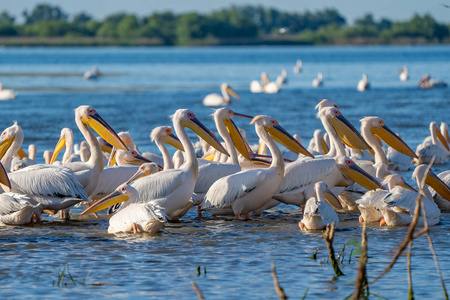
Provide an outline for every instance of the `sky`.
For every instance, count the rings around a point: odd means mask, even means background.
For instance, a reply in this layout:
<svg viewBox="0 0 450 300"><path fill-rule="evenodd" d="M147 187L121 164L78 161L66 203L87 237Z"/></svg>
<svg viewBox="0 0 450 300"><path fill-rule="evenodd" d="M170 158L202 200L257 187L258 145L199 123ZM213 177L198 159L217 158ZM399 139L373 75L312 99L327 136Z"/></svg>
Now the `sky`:
<svg viewBox="0 0 450 300"><path fill-rule="evenodd" d="M36 4L45 3L59 6L71 16L83 10L100 20L110 14L118 12L134 13L139 16L149 15L153 12L170 11L177 13L181 13L194 11L202 13L206 13L233 5L261 5L278 9L282 11L293 11L300 12L321 10L325 8L336 8L347 20L350 24L357 18L369 12L378 20L383 17L396 21L403 21L408 20L416 13L422 15L429 12L438 22L450 23L450 9L443 5L450 5L450 0L316 0L312 1L296 0L193 0L70 0L0 0L1 5L0 10L5 10L16 17L19 22L23 20L21 16L24 10L32 10Z"/></svg>

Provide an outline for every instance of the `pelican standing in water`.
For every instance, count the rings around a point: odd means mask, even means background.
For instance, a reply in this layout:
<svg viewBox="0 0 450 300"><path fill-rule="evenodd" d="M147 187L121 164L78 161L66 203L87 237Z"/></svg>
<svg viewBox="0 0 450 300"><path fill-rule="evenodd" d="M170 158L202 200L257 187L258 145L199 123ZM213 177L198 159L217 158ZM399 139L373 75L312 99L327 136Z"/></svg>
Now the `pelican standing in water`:
<svg viewBox="0 0 450 300"><path fill-rule="evenodd" d="M221 84L221 89L222 95L221 95L214 93L210 94L205 97L203 101L203 105L208 106L225 106L230 104L231 102L230 95L232 95L236 100L240 99L239 95L226 83Z"/></svg>
<svg viewBox="0 0 450 300"><path fill-rule="evenodd" d="M338 203L339 205L339 200L335 196L328 188L324 182L317 182L315 185L315 189L316 197L309 198L306 203L305 208L303 214L303 219L299 222L299 226L301 230L323 230L329 224L335 223L335 226L338 226L339 222L339 218L336 212L324 196L324 193L326 193L334 199L334 203Z"/></svg>
<svg viewBox="0 0 450 300"><path fill-rule="evenodd" d="M302 72L302 62L299 58L296 62L296 64L293 69L293 72L296 74L298 74Z"/></svg>
<svg viewBox="0 0 450 300"><path fill-rule="evenodd" d="M367 75L365 73L362 75L362 79L358 82L357 89L359 91L364 91L370 88L370 84Z"/></svg>
<svg viewBox="0 0 450 300"><path fill-rule="evenodd" d="M296 152L308 153L306 149L302 146L289 134L280 126L277 120L268 116L259 115L253 118L251 124L255 124L255 128L258 136L266 143L272 155L272 162L269 168L265 169L258 169L246 170L221 178L214 183L205 195L205 199L201 207L202 210L207 211L213 214L224 215L232 214L239 220L243 214L248 220L252 211L256 210L268 202L278 189L284 174L284 161L280 150L275 143L271 136L273 136L285 146Z"/></svg>
<svg viewBox="0 0 450 300"><path fill-rule="evenodd" d="M403 68L402 68L400 73L399 76L400 81L407 81L409 79L408 70L407 66L403 66Z"/></svg>
<svg viewBox="0 0 450 300"><path fill-rule="evenodd" d="M312 82L312 86L315 88L321 87L323 84L323 76L321 72L319 72L317 76L317 78L315 78Z"/></svg>
<svg viewBox="0 0 450 300"><path fill-rule="evenodd" d="M217 139L197 118L194 113L187 109L179 109L172 116L173 126L174 130L185 150L185 163L178 169L173 169L165 170L137 180L131 184L139 193L139 197L140 201L149 202L161 208L171 221L177 220L183 216L193 204L190 201L198 175L198 164L194 148L184 128L188 127L201 137L209 144L224 154L229 155Z"/></svg>

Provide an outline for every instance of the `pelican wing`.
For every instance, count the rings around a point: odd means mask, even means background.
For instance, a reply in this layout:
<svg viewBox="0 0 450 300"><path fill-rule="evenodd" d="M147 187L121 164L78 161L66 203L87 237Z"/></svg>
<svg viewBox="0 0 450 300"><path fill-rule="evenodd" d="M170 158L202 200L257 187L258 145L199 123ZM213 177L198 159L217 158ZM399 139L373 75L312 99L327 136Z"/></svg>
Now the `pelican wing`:
<svg viewBox="0 0 450 300"><path fill-rule="evenodd" d="M400 208L406 211L411 214L414 213L416 201L419 193L404 188L399 186L397 186L388 194L384 197L383 201L387 206L391 208L396 207Z"/></svg>
<svg viewBox="0 0 450 300"><path fill-rule="evenodd" d="M280 185L279 189L277 193L282 193L297 189L318 181L322 180L336 167L336 163L334 159L307 159L305 160L301 160L295 161L286 165L284 177Z"/></svg>
<svg viewBox="0 0 450 300"><path fill-rule="evenodd" d="M114 167L106 167L103 171L99 182L95 190L90 197L94 200L97 200L115 191L117 187L131 178L138 170L139 166L116 166Z"/></svg>
<svg viewBox="0 0 450 300"><path fill-rule="evenodd" d="M9 174L12 187L12 191L23 194L62 197L73 197L85 200L87 201L87 195L80 183L76 179L75 173L70 169L65 167L59 166L37 164L20 170L13 173Z"/></svg>
<svg viewBox="0 0 450 300"><path fill-rule="evenodd" d="M178 169L171 169L169 170L165 170L137 180L131 184L139 193L139 197L142 201L146 202L152 200L161 198L165 198L178 188L184 182L186 174Z"/></svg>
<svg viewBox="0 0 450 300"><path fill-rule="evenodd" d="M150 221L157 221L164 222L165 220L163 216L154 211L153 206L150 204L141 202L139 203L133 203L125 207L110 218L110 226L116 229L121 228L125 228L129 227L133 223L140 224L144 224Z"/></svg>
<svg viewBox="0 0 450 300"><path fill-rule="evenodd" d="M389 193L388 191L384 190L376 190L374 191L372 190L367 192L360 198L362 199L357 200L356 203L363 206L372 206L377 209L379 209L384 206L384 204L383 200Z"/></svg>
<svg viewBox="0 0 450 300"><path fill-rule="evenodd" d="M199 167L199 173L194 190L194 192L199 193L206 193L213 184L215 182L221 178L238 172L242 169L239 165L227 164L209 163Z"/></svg>
<svg viewBox="0 0 450 300"><path fill-rule="evenodd" d="M30 206L32 206L29 201L31 199L25 195L18 194L14 193L2 193L4 194L0 194L0 216L1 216L13 213L19 211L25 207Z"/></svg>
<svg viewBox="0 0 450 300"><path fill-rule="evenodd" d="M254 169L252 170L247 170L224 177L216 181L211 187L206 194L202 207L204 209L215 207L220 208L226 208L232 206L234 201L262 184L266 178L264 170L258 169Z"/></svg>
<svg viewBox="0 0 450 300"><path fill-rule="evenodd" d="M429 158L427 159L422 162L427 163L432 160L430 159L434 156L436 156L435 163L440 164L442 164L446 162L450 157L450 152L449 152L443 147L439 145L433 144L422 144L417 147L416 152L417 156L425 158Z"/></svg>

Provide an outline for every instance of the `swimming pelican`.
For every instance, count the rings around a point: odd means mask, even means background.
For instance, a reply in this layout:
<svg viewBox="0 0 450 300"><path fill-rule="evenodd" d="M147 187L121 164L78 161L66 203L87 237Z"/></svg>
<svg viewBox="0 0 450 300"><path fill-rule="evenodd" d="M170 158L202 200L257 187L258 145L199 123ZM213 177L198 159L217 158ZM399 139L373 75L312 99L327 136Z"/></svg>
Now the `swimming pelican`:
<svg viewBox="0 0 450 300"><path fill-rule="evenodd" d="M432 79L431 80L431 76L429 74L425 74L421 79L418 84L418 87L422 89L442 88L446 88L448 84L440 80Z"/></svg>
<svg viewBox="0 0 450 300"><path fill-rule="evenodd" d="M277 82L281 85L283 85L287 83L287 73L285 69L282 69L280 76L279 74L276 81Z"/></svg>
<svg viewBox="0 0 450 300"><path fill-rule="evenodd" d="M315 185L315 189L316 197L309 198L306 203L305 208L303 214L303 219L299 222L299 226L301 230L323 230L329 224L335 223L335 226L338 226L339 222L339 218L336 212L324 196L325 192L330 197L334 198L335 202L339 203L339 201L336 197L328 188L324 182L317 182Z"/></svg>
<svg viewBox="0 0 450 300"><path fill-rule="evenodd" d="M358 82L357 89L359 91L364 91L370 88L370 84L367 75L365 73L362 75L362 79Z"/></svg>
<svg viewBox="0 0 450 300"><path fill-rule="evenodd" d="M435 202L441 210L443 212L450 212L450 170L442 172L436 176L430 169L430 176L432 177L428 178L428 183L431 187L432 183L431 181L438 181L437 178L443 183L434 185L439 189L439 193L432 187L431 193Z"/></svg>
<svg viewBox="0 0 450 300"><path fill-rule="evenodd" d="M430 124L431 139L427 138L426 137L425 141L417 146L416 151L418 158L413 161L416 164L426 164L430 163L433 157L436 156L435 159L434 164L443 164L450 159L450 155L449 146L445 138L440 131L437 123L433 121Z"/></svg>
<svg viewBox="0 0 450 300"><path fill-rule="evenodd" d="M238 94L226 83L221 84L221 89L222 95L216 94L217 93L210 94L205 97L203 101L203 105L208 106L225 106L231 104L230 94L237 100L241 99L240 98Z"/></svg>
<svg viewBox="0 0 450 300"><path fill-rule="evenodd" d="M299 58L296 62L296 64L293 69L293 72L296 74L301 73L302 69L302 62Z"/></svg>
<svg viewBox="0 0 450 300"><path fill-rule="evenodd" d="M408 70L407 66L403 66L403 68L402 68L400 73L399 76L400 81L407 81L409 79Z"/></svg>
<svg viewBox="0 0 450 300"><path fill-rule="evenodd" d="M137 180L132 183L132 186L138 190L140 200L146 202L151 201L151 203L160 207L171 220L176 220L183 216L192 205L190 199L193 193L196 180L198 176L198 164L194 148L185 130L185 127L190 128L212 146L223 153L229 155L216 138L197 118L194 113L187 109L178 109L172 117L173 127L185 150L185 163L178 169L165 170Z"/></svg>
<svg viewBox="0 0 450 300"><path fill-rule="evenodd" d="M239 220L243 214L248 219L251 212L261 207L270 200L278 189L284 174L284 161L280 150L273 141L272 136L284 145L292 150L310 155L304 147L299 144L294 138L283 129L275 119L268 116L259 115L253 118L251 124L255 124L255 128L258 136L267 144L272 154L272 162L269 168L265 169L259 169L245 170L222 178L216 181L208 191L202 204L201 209L209 212L213 214L232 214Z"/></svg>
<svg viewBox="0 0 450 300"><path fill-rule="evenodd" d="M125 183L119 186L115 192L102 199L80 214L82 215L96 212L121 202L125 202L117 212L110 218L109 222L108 233L128 232L139 233L137 232L155 233L160 232L165 222L165 218L162 212L150 202L141 202L139 198L139 194L135 188Z"/></svg>
<svg viewBox="0 0 450 300"><path fill-rule="evenodd" d="M14 90L7 89L3 89L3 87L1 83L0 84L0 100L11 100L15 98L17 94L16 93Z"/></svg>
<svg viewBox="0 0 450 300"><path fill-rule="evenodd" d="M361 213L359 220L361 223L365 221L368 222L379 222L383 215L379 210L385 206L383 199L397 186L402 186L413 191L417 191L404 181L403 177L397 174L393 174L385 177L383 184L388 186L388 190L384 190L380 189L368 191L358 200L356 202Z"/></svg>
<svg viewBox="0 0 450 300"><path fill-rule="evenodd" d="M142 154L142 156L160 165L164 165L164 170L174 168L172 160L168 151L165 144L168 144L181 151L185 150L184 149L180 141L172 132L172 128L169 126L160 126L156 127L151 131L150 136L151 141L155 142L162 155L162 157L158 155L148 152Z"/></svg>
<svg viewBox="0 0 450 300"><path fill-rule="evenodd" d="M319 72L317 76L317 78L313 79L312 84L313 87L318 88L316 87L321 87L323 84L323 76L321 72Z"/></svg>
<svg viewBox="0 0 450 300"><path fill-rule="evenodd" d="M91 71L86 71L83 76L85 80L90 80L97 79L102 75L96 66L94 66Z"/></svg>
<svg viewBox="0 0 450 300"><path fill-rule="evenodd" d="M380 225L386 224L388 226L406 226L410 224L414 216L415 206L417 202L418 193L404 188L401 186L396 186L383 200L386 205L382 208L380 210L383 216L382 220L380 221ZM422 186L422 182L426 182L425 178L433 177L430 173L426 173L428 166L426 165L418 165L414 171L413 176L417 180L417 184L422 187L424 197L422 197L427 219L428 225L432 226L438 224L440 221L440 208L434 203L433 198L429 190L424 186ZM424 223L423 214L419 218L418 225L422 227Z"/></svg>
<svg viewBox="0 0 450 300"><path fill-rule="evenodd" d="M256 80L251 81L250 86L250 91L253 93L260 93L264 92L264 87L265 83L264 79L267 78L267 74L264 72L262 72L261 75L261 79L260 81Z"/></svg>
<svg viewBox="0 0 450 300"><path fill-rule="evenodd" d="M269 94L279 93L281 86L282 83L278 80L274 82L271 82L268 77L267 74L264 73L265 75L263 79L264 83L263 88L263 92Z"/></svg>

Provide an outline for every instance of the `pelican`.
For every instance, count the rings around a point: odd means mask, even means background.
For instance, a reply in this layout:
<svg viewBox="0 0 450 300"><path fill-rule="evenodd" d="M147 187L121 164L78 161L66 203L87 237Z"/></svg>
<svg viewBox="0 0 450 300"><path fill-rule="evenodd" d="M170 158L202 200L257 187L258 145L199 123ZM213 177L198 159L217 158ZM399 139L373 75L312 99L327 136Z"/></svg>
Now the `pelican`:
<svg viewBox="0 0 450 300"><path fill-rule="evenodd" d="M339 201L336 197L328 188L324 182L316 182L315 187L316 197L309 198L306 203L305 208L303 214L303 219L299 222L299 226L301 230L323 230L329 224L335 223L335 226L338 226L339 222L339 218L336 212L331 205L327 201L324 195L326 192L330 198L339 204Z"/></svg>
<svg viewBox="0 0 450 300"><path fill-rule="evenodd" d="M287 73L285 69L282 69L280 76L279 74L276 81L277 82L281 85L283 85L287 83Z"/></svg>
<svg viewBox="0 0 450 300"><path fill-rule="evenodd" d="M280 126L277 120L268 116L259 115L253 118L251 124L255 124L256 133L267 145L272 155L272 162L269 168L265 169L255 169L242 171L222 178L216 181L208 191L202 204L201 209L209 212L213 214L232 214L239 220L243 214L248 219L252 211L256 210L268 202L276 192L284 176L284 161L280 150L276 145L271 136L275 138L284 145L292 150L311 155L311 154Z"/></svg>
<svg viewBox="0 0 450 300"><path fill-rule="evenodd" d="M50 164L51 156L52 156L52 152L50 150L46 150L43 152L43 156L45 163L46 164Z"/></svg>
<svg viewBox="0 0 450 300"><path fill-rule="evenodd" d="M323 84L323 76L321 72L319 72L317 76L317 78L315 78L312 82L312 86L315 88L321 87Z"/></svg>
<svg viewBox="0 0 450 300"><path fill-rule="evenodd" d="M16 171L22 168L36 164L35 157L36 159L36 151L37 153L36 147L34 144L30 144L28 148L28 157L25 155L22 157L15 156L12 160L11 165L11 171ZM19 150L18 155L20 151L21 150Z"/></svg>
<svg viewBox="0 0 450 300"><path fill-rule="evenodd" d="M324 135L321 129L316 129L314 132L313 137L310 141L308 148L307 148L309 152L313 153L314 155L318 154L320 155L325 153L324 149L328 151L328 146L325 141L323 137Z"/></svg>
<svg viewBox="0 0 450 300"><path fill-rule="evenodd" d="M298 74L302 72L302 62L299 58L296 62L296 64L293 69L293 72L296 74Z"/></svg>
<svg viewBox="0 0 450 300"><path fill-rule="evenodd" d="M0 84L0 100L11 100L15 98L17 94L14 90L7 89L3 89L3 87L1 83Z"/></svg>
<svg viewBox="0 0 450 300"><path fill-rule="evenodd" d="M444 82L439 80L433 79L430 78L432 77L428 74L425 74L421 79L418 84L418 87L422 89L442 88L446 88L447 87L447 83Z"/></svg>
<svg viewBox="0 0 450 300"><path fill-rule="evenodd" d="M406 226L410 224L414 216L415 207L419 193L406 189L400 186L396 186L383 200L386 205L382 208L380 210L383 216L382 220L380 221L380 225L395 226ZM421 184L426 181L429 177L433 177L431 173L427 173L428 165L418 165L414 171L413 176L417 180L417 184L422 187L424 195L422 198L425 209L428 225L432 226L438 224L440 221L440 208L434 203L433 198L429 190ZM419 226L423 226L424 221L422 212L418 222ZM433 180L433 184L437 181Z"/></svg>
<svg viewBox="0 0 450 300"><path fill-rule="evenodd" d="M90 80L97 79L102 75L98 69L98 68L94 66L91 71L86 71L83 76L85 80Z"/></svg>
<svg viewBox="0 0 450 300"><path fill-rule="evenodd" d="M443 212L450 212L450 189L448 188L450 185L450 170L442 172L436 176L430 169L430 178L427 177L429 186L434 186L432 188L431 193L435 202L441 210ZM438 180L442 182L442 184L438 184ZM438 193L434 188L438 189L439 191ZM433 185L433 180L435 184Z"/></svg>
<svg viewBox="0 0 450 300"><path fill-rule="evenodd" d="M370 88L370 84L367 75L365 73L362 75L362 79L358 82L357 89L359 91L364 91Z"/></svg>
<svg viewBox="0 0 450 300"><path fill-rule="evenodd" d="M274 81L276 82L271 82L268 77L267 74L264 73L263 82L264 80L263 91L264 93L271 94L278 93L281 87L282 83L280 80Z"/></svg>
<svg viewBox="0 0 450 300"><path fill-rule="evenodd" d="M196 180L198 176L198 164L194 148L185 130L185 127L190 128L212 146L223 153L228 154L227 152L212 133L198 120L194 113L187 109L178 109L172 117L173 125L174 130L185 150L185 163L178 169L173 169L165 170L137 180L131 184L139 193L139 197L141 201L147 202L151 201L152 204L159 206L172 221L177 220L185 214L192 205L190 199L193 193Z"/></svg>
<svg viewBox="0 0 450 300"><path fill-rule="evenodd" d="M389 191L380 189L369 191L367 192L358 200L356 202L361 213L359 220L361 223L365 221L368 222L379 222L383 216L379 210L385 206L383 199L397 186L402 186L413 191L417 191L404 181L403 177L397 174L393 174L385 177L383 184L388 186Z"/></svg>
<svg viewBox="0 0 450 300"><path fill-rule="evenodd" d="M407 66L403 66L399 75L400 82L401 81L407 81L409 79L408 70Z"/></svg>
<svg viewBox="0 0 450 300"><path fill-rule="evenodd" d="M261 75L261 79L260 81L256 80L251 81L250 86L250 91L253 93L260 93L264 92L265 78L267 78L267 74L264 72L262 72Z"/></svg>
<svg viewBox="0 0 450 300"><path fill-rule="evenodd" d="M172 146L181 151L185 150L184 149L181 143L177 137L172 133L172 128L169 126L160 126L155 128L151 131L150 136L151 141L155 142L162 155L162 157L152 153L148 152L142 154L142 156L160 165L164 165L164 170L168 169L172 169L174 168L172 160L168 151L165 145L166 143Z"/></svg>
<svg viewBox="0 0 450 300"><path fill-rule="evenodd" d="M414 163L419 164L426 164L430 163L433 157L435 156L434 164L443 164L449 160L450 158L449 144L447 143L446 139L439 130L439 125L434 121L430 123L431 140L426 137L425 141L417 146L416 151L418 158L413 161Z"/></svg>
<svg viewBox="0 0 450 300"><path fill-rule="evenodd" d="M88 125L95 130L110 143L117 147L123 148L124 146L115 133L93 108L88 106L80 106L76 111L76 123L87 141L92 145L93 152L90 159L87 163L72 164L75 171L71 168L49 165L44 165L38 164L20 170L9 175L12 187L12 191L27 195L43 205L43 209L55 211L67 208L81 201L87 201L87 195L95 189L103 167L103 159L101 156L99 162L97 150L101 152L100 147L94 135L88 128ZM23 139L23 133L20 127L16 124L4 130L0 138L0 156L6 163L10 163L10 157L15 153L22 143Z"/></svg>
<svg viewBox="0 0 450 300"><path fill-rule="evenodd" d="M75 154L72 158L72 151L74 143L73 138L73 133L71 129L69 128L63 128L60 133L60 137L55 147L53 152L49 163L52 164L55 162L58 155L61 150L65 147L66 147L66 149L62 158L61 163L63 165L70 161L81 161L80 156Z"/></svg>
<svg viewBox="0 0 450 300"><path fill-rule="evenodd" d="M241 99L240 98L238 94L226 83L222 83L221 88L222 96L216 93L210 94L205 97L203 101L203 105L208 106L225 106L231 104L230 94L237 100Z"/></svg>
<svg viewBox="0 0 450 300"><path fill-rule="evenodd" d="M150 202L140 202L139 194L135 188L125 183L119 186L115 192L107 196L80 214L93 213L121 202L125 202L119 210L110 218L109 222L108 233L130 232L137 233L143 232L150 233L157 233L161 230L165 222L165 217L161 211Z"/></svg>

